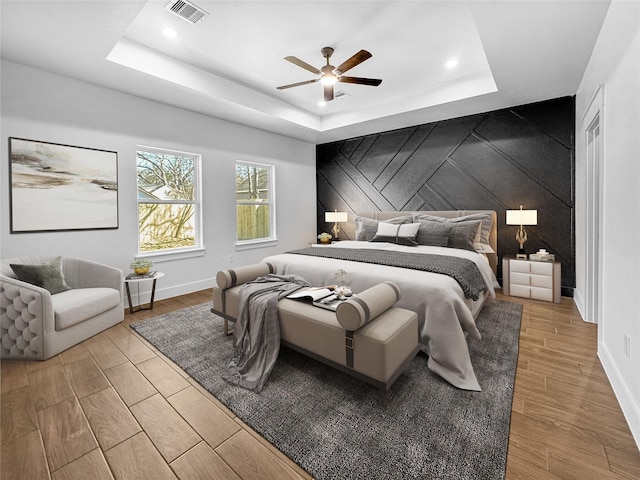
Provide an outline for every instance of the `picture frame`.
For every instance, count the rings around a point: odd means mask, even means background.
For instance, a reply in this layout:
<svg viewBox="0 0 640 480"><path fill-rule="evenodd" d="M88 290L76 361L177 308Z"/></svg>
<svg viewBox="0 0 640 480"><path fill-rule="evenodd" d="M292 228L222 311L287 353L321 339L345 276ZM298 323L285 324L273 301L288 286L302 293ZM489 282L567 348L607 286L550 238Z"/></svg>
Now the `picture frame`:
<svg viewBox="0 0 640 480"><path fill-rule="evenodd" d="M10 219L10 233L26 233L83 230L114 229L119 228L118 207L118 165L117 152L20 138L9 137Z"/></svg>

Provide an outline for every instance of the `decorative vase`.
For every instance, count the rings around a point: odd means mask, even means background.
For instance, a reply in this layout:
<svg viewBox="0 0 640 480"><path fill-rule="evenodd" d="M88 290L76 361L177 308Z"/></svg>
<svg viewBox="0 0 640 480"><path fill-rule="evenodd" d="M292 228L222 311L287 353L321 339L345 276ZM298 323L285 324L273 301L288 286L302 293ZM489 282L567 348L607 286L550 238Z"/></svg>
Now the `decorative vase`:
<svg viewBox="0 0 640 480"><path fill-rule="evenodd" d="M140 268L135 268L134 271L137 275L144 275L148 273L150 268L148 267L138 267Z"/></svg>
<svg viewBox="0 0 640 480"><path fill-rule="evenodd" d="M331 243L331 239L329 238L320 238L318 243L327 244Z"/></svg>

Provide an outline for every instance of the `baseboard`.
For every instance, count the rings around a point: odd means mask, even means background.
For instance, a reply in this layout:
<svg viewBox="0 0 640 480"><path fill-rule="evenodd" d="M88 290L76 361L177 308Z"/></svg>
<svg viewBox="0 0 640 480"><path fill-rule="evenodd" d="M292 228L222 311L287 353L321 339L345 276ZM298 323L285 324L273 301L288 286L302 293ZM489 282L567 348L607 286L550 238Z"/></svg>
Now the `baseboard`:
<svg viewBox="0 0 640 480"><path fill-rule="evenodd" d="M584 298L582 294L578 289L574 289L574 297L573 295L574 302L583 321L586 321L585 308L585 303Z"/></svg>
<svg viewBox="0 0 640 480"><path fill-rule="evenodd" d="M598 343L598 356L609 380L615 395L620 405L623 414L638 448L640 451L640 407L636 402L618 369L609 351L603 343Z"/></svg>

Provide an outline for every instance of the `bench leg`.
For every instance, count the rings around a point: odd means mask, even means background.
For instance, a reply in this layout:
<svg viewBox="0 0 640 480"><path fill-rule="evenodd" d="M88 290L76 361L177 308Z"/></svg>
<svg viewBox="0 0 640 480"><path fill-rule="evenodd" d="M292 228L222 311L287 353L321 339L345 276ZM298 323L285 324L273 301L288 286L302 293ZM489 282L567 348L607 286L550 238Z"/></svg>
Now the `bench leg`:
<svg viewBox="0 0 640 480"><path fill-rule="evenodd" d="M223 325L224 334L228 336L229 335L233 334L233 329L230 330L229 327L229 321L225 317Z"/></svg>

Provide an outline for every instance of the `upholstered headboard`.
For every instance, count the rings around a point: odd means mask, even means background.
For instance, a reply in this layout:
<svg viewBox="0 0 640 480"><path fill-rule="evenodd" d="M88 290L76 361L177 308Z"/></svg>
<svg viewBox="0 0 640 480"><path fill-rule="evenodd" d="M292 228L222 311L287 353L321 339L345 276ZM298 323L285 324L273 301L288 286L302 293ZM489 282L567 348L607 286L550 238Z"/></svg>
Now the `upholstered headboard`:
<svg viewBox="0 0 640 480"><path fill-rule="evenodd" d="M383 221L403 215L426 214L447 218L455 218L478 213L491 213L492 217L492 223L489 238L489 243L495 253L487 253L486 255L495 274L497 274L497 267L498 263L497 252L497 212L490 210L453 210L449 211L389 211L367 212L359 212L355 215Z"/></svg>

